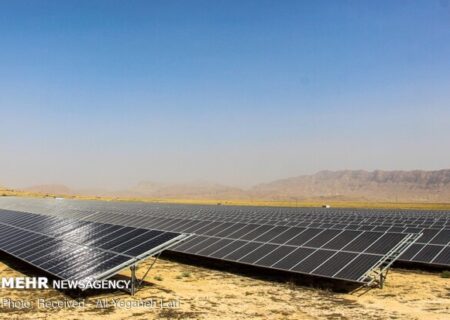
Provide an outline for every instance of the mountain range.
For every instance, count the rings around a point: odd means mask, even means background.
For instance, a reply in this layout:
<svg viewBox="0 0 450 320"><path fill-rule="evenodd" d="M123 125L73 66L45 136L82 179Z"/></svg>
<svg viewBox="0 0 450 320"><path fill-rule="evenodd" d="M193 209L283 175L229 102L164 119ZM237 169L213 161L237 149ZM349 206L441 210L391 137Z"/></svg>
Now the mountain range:
<svg viewBox="0 0 450 320"><path fill-rule="evenodd" d="M236 200L240 199L265 200L312 200L365 201L414 202L450 202L450 168L445 170L427 171L420 170L408 171L386 171L378 170L374 171L354 170L330 171L321 171L315 174L293 177L256 185L247 189L206 182L178 184L167 184L144 181L128 189L113 191L108 191L99 189L79 190L72 189L64 185L39 185L21 189L25 191L62 195L79 195L140 198L173 199L207 199Z"/></svg>

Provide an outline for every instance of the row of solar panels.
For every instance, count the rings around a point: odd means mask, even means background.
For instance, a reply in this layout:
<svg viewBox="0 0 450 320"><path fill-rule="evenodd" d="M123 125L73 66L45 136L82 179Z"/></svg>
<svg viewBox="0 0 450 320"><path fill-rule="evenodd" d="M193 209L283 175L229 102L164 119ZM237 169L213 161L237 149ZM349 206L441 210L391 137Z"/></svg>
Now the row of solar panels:
<svg viewBox="0 0 450 320"><path fill-rule="evenodd" d="M427 211L422 213L423 218L417 219L413 222L407 219L406 215L403 211L403 217L392 221L382 220L378 221L375 216L368 218L359 217L358 215L352 214L353 218L350 220L341 218L344 213L341 211L330 218L330 213L325 216L319 213L313 217L304 214L304 211L310 209L297 208L297 215L293 218L286 218L282 220L276 219L264 219L260 218L248 219L245 209L251 211L256 210L250 207L240 208L241 213L238 218L227 218L223 211L226 210L234 211L235 207L213 206L203 206L201 214L195 205L191 211L190 206L170 205L141 204L137 207L135 203L102 202L82 201L74 203L66 200L64 203L64 210L60 210L59 214L67 216L77 216L82 217L97 212L102 212L139 215L145 215L156 217L191 219L234 222L240 222L244 221L248 223L284 225L303 225L307 222L309 227L347 228L369 230L377 230L384 231L388 229L394 232L402 232L405 228L450 229L450 212L440 212L441 217L444 213L446 218L430 218ZM55 213L54 200L30 200L25 203L21 202L17 202L14 198L0 198L0 206L7 209L33 212L45 214L49 210ZM379 211L373 211L372 215L376 214ZM220 208L220 212L215 208ZM262 208L267 210L272 208Z"/></svg>
<svg viewBox="0 0 450 320"><path fill-rule="evenodd" d="M370 224L338 223L332 224L325 220L325 222L285 221L271 221L261 220L229 222L219 216L209 220L197 214L190 216L183 215L177 218L160 217L160 215L152 216L148 214L143 214L143 209L136 212L132 210L123 210L129 203L101 202L87 202L87 204L94 203L97 211L82 209L86 202L49 200L45 209L47 214L54 214L70 216L102 222L109 221L114 223L138 226L142 223L147 223L148 227L171 231L199 234L203 235L224 236L220 233L214 234L217 230L225 228L238 229L246 225L246 228L255 228L259 225L267 226L256 230L261 233L267 227L279 226L273 230L282 233L291 228L297 227L310 228L318 233L320 230L327 229L408 233L419 233L423 235L407 251L403 253L399 260L404 261L421 263L439 266L450 266L450 229L442 228L437 229L409 227L400 224L395 226ZM173 215L172 209L181 206L167 205L141 204L139 206L164 208L168 211L165 216ZM136 221L128 221L130 215L138 217ZM183 206L183 212L188 212L189 206ZM35 203L39 204L39 200L34 200ZM117 206L121 207L118 214ZM131 209L136 204L130 204ZM221 207L230 209L234 207Z"/></svg>
<svg viewBox="0 0 450 320"><path fill-rule="evenodd" d="M444 266L450 266L450 231L444 228L439 229L398 227L391 227L382 225L348 224L340 223L332 225L328 224L329 212L323 215L325 223L308 222L297 217L296 221L272 219L237 220L224 218L213 206L189 206L86 201L28 200L10 198L6 201L0 201L0 206L61 216L68 216L87 220L139 227L139 226L175 232L193 233L198 234L191 241L176 249L181 252L239 262L259 265L277 269L285 258L295 265L287 264L281 269L323 276L323 267L330 274L332 265L343 265L351 270L356 269L356 265L361 263L358 257L376 254L381 255L375 264L367 263L372 267L384 259L392 245L400 243L412 233L423 233L420 239L401 255L402 260ZM335 248L331 246L342 237L347 241L361 246L356 250L351 250L351 246ZM369 251L373 244L365 237L372 237L388 251L374 253ZM397 242L382 235L400 234L403 238ZM447 220L439 213L440 218L431 219L422 214L424 221ZM220 207L220 212L235 211L235 207ZM355 280L356 275L363 279L368 270L364 273L353 275L351 280ZM223 247L226 251L213 251L217 247ZM338 277L339 272L344 270L340 270L331 277ZM250 212L259 211L252 208L248 208ZM335 256L339 258L340 264L335 261ZM321 257L320 263L316 259L317 255ZM301 218L302 209L298 209ZM314 219L320 221L320 215ZM343 259L341 253L347 253ZM304 264L310 265L303 269ZM248 207L238 209L242 211ZM370 261L370 257L363 261ZM419 215L413 211L414 216ZM294 247L294 251L288 251Z"/></svg>
<svg viewBox="0 0 450 320"><path fill-rule="evenodd" d="M382 261L384 254L371 254L385 244L386 239L380 238L366 250L360 250L356 252L341 250L335 250L313 247L294 245L279 245L254 241L249 241L225 238L197 236L186 243L173 249L179 252L240 263L312 275L337 279L349 280L357 282L367 282L371 280L368 274L378 262ZM359 242L354 238L350 238L353 243L371 243L366 234L361 234ZM389 243L395 245L398 240Z"/></svg>
<svg viewBox="0 0 450 320"><path fill-rule="evenodd" d="M311 218L312 219L337 219L341 221L348 221L353 220L357 221L364 220L367 222L373 221L378 223L383 221L390 222L398 221L408 223L412 223L424 221L450 221L450 211L399 210L361 209L348 209L334 208L330 209L314 208L297 208L230 206L195 205L157 204L139 203L109 202L108 209L113 212L131 211L135 213L154 215L158 214L162 214L167 217L180 216L184 215L190 216L198 214L204 217L223 217L232 219L236 218L241 220L246 219L291 220ZM105 208L105 204L101 202L83 201L78 201L76 207L86 211L94 211ZM28 201L26 204L21 203L19 207L27 206L31 210L41 208L46 205L44 202L47 201L47 205L52 206L52 199L46 200L37 199ZM17 201L10 197L1 199L2 205L13 204L17 204Z"/></svg>
<svg viewBox="0 0 450 320"><path fill-rule="evenodd" d="M126 210L116 211L110 210L108 207L108 213L128 214L131 212L135 215L181 219L192 219L229 222L241 222L263 224L285 225L307 223L318 226L321 224L336 225L353 225L379 227L406 228L428 228L433 229L450 228L450 221L441 220L432 220L417 222L398 221L390 222L382 221L376 222L373 221L352 219L347 221L340 219L335 219L316 217L314 219L304 218L278 220L258 219L245 219L244 217L232 219L220 216L195 214L191 215L185 215L170 214L170 210L168 214L159 213L157 214L144 214L141 212L136 212ZM104 211L104 209L99 209L99 211Z"/></svg>
<svg viewBox="0 0 450 320"><path fill-rule="evenodd" d="M0 250L10 254L61 279L65 279L85 281L92 280L102 280L148 256L158 253L171 244L175 244L186 236L175 233L98 223L29 213L4 210L0 210Z"/></svg>

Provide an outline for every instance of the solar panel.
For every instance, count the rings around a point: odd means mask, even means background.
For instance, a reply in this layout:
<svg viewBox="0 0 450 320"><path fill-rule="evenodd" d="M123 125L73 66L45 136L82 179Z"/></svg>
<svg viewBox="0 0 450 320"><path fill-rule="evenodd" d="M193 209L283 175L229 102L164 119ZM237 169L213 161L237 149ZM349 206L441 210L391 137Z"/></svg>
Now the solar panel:
<svg viewBox="0 0 450 320"><path fill-rule="evenodd" d="M30 213L5 210L0 210L0 250L16 257L61 279L85 281L106 279L122 269L136 263L141 259L158 253L171 245L175 245L186 236L178 233L167 232L84 221L65 218L59 218Z"/></svg>
<svg viewBox="0 0 450 320"><path fill-rule="evenodd" d="M450 266L449 252L450 234L450 212L439 211L385 210L301 208L238 207L224 206L181 205L87 201L40 199L27 200L14 198L0 198L0 208L10 209L56 216L67 216L88 221L154 229L173 232L194 233L195 237L175 249L180 252L228 260L232 257L235 262L267 266L273 268L287 263L290 254L306 253L311 249L324 251L313 256L321 257L324 264L311 271L300 267L318 260L307 260L296 268L310 274L319 273L329 275L332 270L327 270L329 262L339 260L341 264L351 256L343 253L358 254L340 273L340 277L351 273L351 279L362 279L365 267L369 270L393 250L408 249L404 252L395 252L397 258L400 253L402 261L425 263L433 265ZM411 246L411 234L421 234L423 235ZM363 258L370 262L356 268L356 264ZM295 271L292 266L279 268ZM328 259L324 258L331 252L335 252ZM297 260L306 257L298 255ZM338 273L331 276L338 279ZM395 247L403 242L404 246ZM345 268L353 268L351 272Z"/></svg>
<svg viewBox="0 0 450 320"><path fill-rule="evenodd" d="M89 271L89 276L95 277L118 265L124 264L131 259L129 257L103 251L93 248L88 248L72 243L40 235L39 248L41 250L36 251L28 246L24 247L18 246L15 243L22 242L22 238L26 238L25 245L34 239L38 235L30 231L25 231L15 227L2 225L1 231L2 235L0 242L1 250L14 256L53 275L63 279L84 280L88 274L86 271Z"/></svg>

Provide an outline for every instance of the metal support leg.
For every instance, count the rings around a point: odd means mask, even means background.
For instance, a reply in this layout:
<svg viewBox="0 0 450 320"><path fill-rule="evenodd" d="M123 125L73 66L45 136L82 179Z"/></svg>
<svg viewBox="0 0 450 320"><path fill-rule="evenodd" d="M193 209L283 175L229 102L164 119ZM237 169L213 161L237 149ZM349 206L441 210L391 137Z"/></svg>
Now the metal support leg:
<svg viewBox="0 0 450 320"><path fill-rule="evenodd" d="M384 286L384 282L385 282L388 275L390 269L386 269L384 275L383 274L383 279L382 288Z"/></svg>
<svg viewBox="0 0 450 320"><path fill-rule="evenodd" d="M134 296L136 291L136 267L137 266L133 265L130 267L131 273L131 295Z"/></svg>
<svg viewBox="0 0 450 320"><path fill-rule="evenodd" d="M147 276L149 272L152 268L158 259L160 255L160 252L155 258L151 265L148 268L146 272L140 281L138 281L138 287L140 287Z"/></svg>
<svg viewBox="0 0 450 320"><path fill-rule="evenodd" d="M131 288L128 288L130 289L125 291L129 292L133 297L139 289L142 285L142 284L149 272L152 268L156 262L159 256L159 253L155 258L151 265L149 266L142 279L139 280L136 275L137 265L135 264L130 266L131 276Z"/></svg>
<svg viewBox="0 0 450 320"><path fill-rule="evenodd" d="M386 271L385 269L383 273L383 270L380 270L380 279L379 284L380 282L380 288L382 289L384 287L384 283L387 277L389 270L390 269L386 269Z"/></svg>

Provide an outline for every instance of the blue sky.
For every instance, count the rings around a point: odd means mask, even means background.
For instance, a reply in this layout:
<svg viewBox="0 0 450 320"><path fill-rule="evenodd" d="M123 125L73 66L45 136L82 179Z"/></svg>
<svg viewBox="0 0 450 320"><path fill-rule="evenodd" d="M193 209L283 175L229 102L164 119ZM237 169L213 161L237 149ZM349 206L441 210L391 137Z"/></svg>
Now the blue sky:
<svg viewBox="0 0 450 320"><path fill-rule="evenodd" d="M434 1L65 1L0 1L0 185L19 186L46 183L62 183L77 187L101 187L122 188L143 180L174 182L205 180L241 186L328 169L431 169L448 168L450 159L450 1Z"/></svg>

